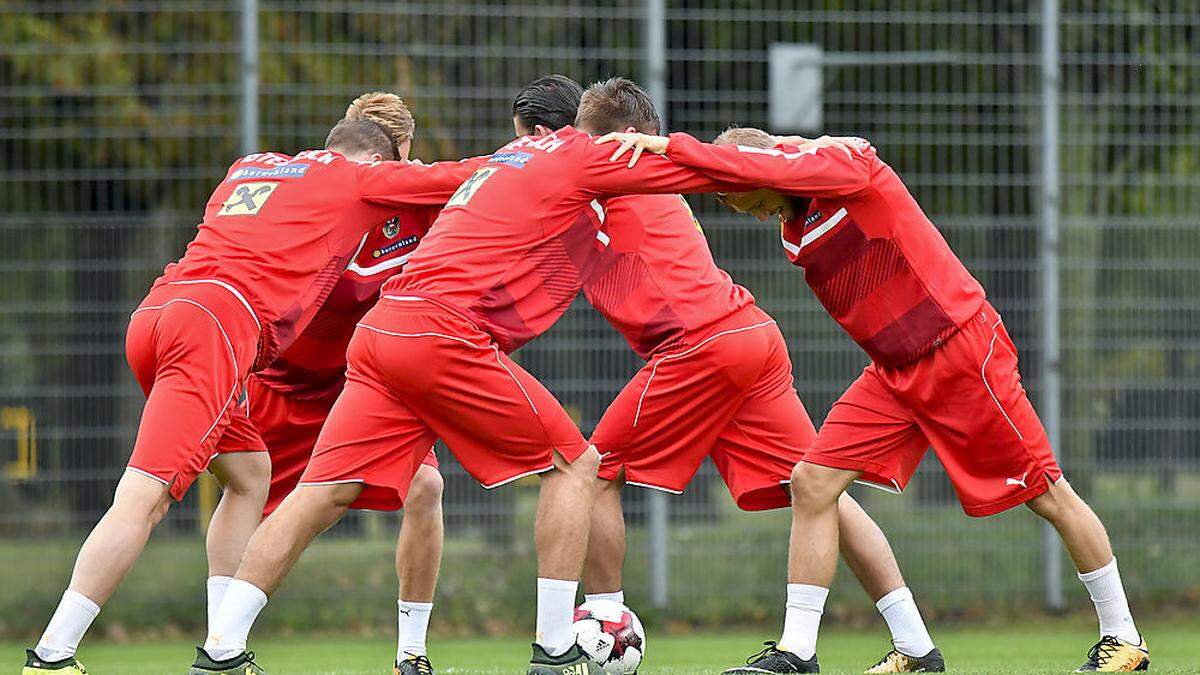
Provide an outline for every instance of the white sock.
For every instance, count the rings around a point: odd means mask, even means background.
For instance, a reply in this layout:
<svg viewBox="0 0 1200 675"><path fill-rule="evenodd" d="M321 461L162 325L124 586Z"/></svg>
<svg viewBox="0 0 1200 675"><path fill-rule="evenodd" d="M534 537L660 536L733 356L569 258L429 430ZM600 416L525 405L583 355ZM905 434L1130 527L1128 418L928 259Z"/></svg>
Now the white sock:
<svg viewBox="0 0 1200 675"><path fill-rule="evenodd" d="M207 594L207 619L210 626L214 620L223 598L228 587L233 578L228 576L222 576L218 575L209 577L206 584Z"/></svg>
<svg viewBox="0 0 1200 675"><path fill-rule="evenodd" d="M585 602L589 602L595 600L604 600L616 602L624 604L625 600L623 590L619 590L614 592L588 594L584 594Z"/></svg>
<svg viewBox="0 0 1200 675"><path fill-rule="evenodd" d="M100 611L100 607L90 599L83 595L68 589L64 593L58 606L34 650L38 657L46 661L57 661L75 656L80 641Z"/></svg>
<svg viewBox="0 0 1200 675"><path fill-rule="evenodd" d="M245 581L233 578L229 583L219 608L209 626L209 632L203 648L210 657L219 661L235 657L245 651L248 635L257 617L267 603L267 596L261 589Z"/></svg>
<svg viewBox="0 0 1200 675"><path fill-rule="evenodd" d="M398 634L397 663L413 656L422 656L427 654L426 637L433 603L409 602L400 599L398 603Z"/></svg>
<svg viewBox="0 0 1200 675"><path fill-rule="evenodd" d="M1100 636L1110 635L1134 645L1140 644L1141 638L1133 619L1119 573L1115 557L1110 563L1094 571L1078 574L1079 579L1083 582L1094 604L1099 621Z"/></svg>
<svg viewBox="0 0 1200 675"><path fill-rule="evenodd" d="M572 629L576 596L578 585L577 581L537 578L537 599L536 642L543 647L550 656L557 656L563 654L575 643L575 637Z"/></svg>
<svg viewBox="0 0 1200 675"><path fill-rule="evenodd" d="M784 631L777 648L792 652L804 660L811 659L815 654L817 637L821 618L829 589L817 586L801 584L788 584Z"/></svg>
<svg viewBox="0 0 1200 675"><path fill-rule="evenodd" d="M892 635L892 641L895 648L907 656L920 657L927 655L934 648L934 644L923 621L911 591L905 586L888 593L876 603L877 608L887 623Z"/></svg>

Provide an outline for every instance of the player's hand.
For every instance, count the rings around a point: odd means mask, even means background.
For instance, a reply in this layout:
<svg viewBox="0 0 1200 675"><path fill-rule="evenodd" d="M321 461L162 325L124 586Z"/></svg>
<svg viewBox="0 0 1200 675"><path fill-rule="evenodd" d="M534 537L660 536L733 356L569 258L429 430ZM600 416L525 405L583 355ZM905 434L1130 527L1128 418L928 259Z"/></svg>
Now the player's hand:
<svg viewBox="0 0 1200 675"><path fill-rule="evenodd" d="M632 169L645 150L658 155L666 154L669 143L669 137L625 132L613 132L596 139L595 144L614 142L621 143L610 157L610 161L616 161L627 152L632 149L632 153L628 162L627 166Z"/></svg>
<svg viewBox="0 0 1200 675"><path fill-rule="evenodd" d="M787 144L795 145L802 151L814 151L819 148L826 147L833 147L842 150L849 158L857 148L848 138L838 137L833 137L824 135L816 139L808 139L798 136L792 136L776 137L777 142Z"/></svg>

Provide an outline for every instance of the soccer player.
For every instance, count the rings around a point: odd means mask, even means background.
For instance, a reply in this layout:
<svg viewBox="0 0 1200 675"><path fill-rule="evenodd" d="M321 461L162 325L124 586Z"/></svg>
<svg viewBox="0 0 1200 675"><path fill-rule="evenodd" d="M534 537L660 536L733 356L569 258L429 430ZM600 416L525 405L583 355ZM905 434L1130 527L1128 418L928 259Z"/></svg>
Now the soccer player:
<svg viewBox="0 0 1200 675"><path fill-rule="evenodd" d="M474 163L448 163L423 166L383 160L393 158L392 142L379 124L358 120L341 122L331 130L324 149L305 151L293 157L277 153L257 153L238 159L209 198L199 230L182 259L168 266L131 317L126 344L128 361L147 398L133 452L110 507L81 548L69 586L36 647L28 652L23 674L86 672L74 656L84 633L139 556L152 529L217 454L253 450L252 462L224 462L228 471L248 469L246 493L226 491L210 525L210 575L231 575L262 510L268 476L265 449L244 411L244 382L249 373L268 365L303 330L366 233L403 206L441 203L474 168ZM213 555L212 545L221 547L221 556Z"/></svg>
<svg viewBox="0 0 1200 675"><path fill-rule="evenodd" d="M439 213L441 205L405 207L366 234L352 260L306 329L269 367L253 375L248 382L248 414L265 443L271 459L271 479L264 514L269 515L296 486L308 462L319 432L345 382L346 350L355 325L378 298L380 285L399 271ZM432 448L414 476L405 508L396 554L399 583L397 655L394 670L399 675L423 675L433 671L427 656L426 638L444 538L441 505L443 483ZM375 92L361 95L349 105L344 119L366 119L381 125L390 135L397 160L408 160L415 126L413 118L403 101L396 94ZM228 575L208 579L208 608L211 621L231 579Z"/></svg>
<svg viewBox="0 0 1200 675"><path fill-rule="evenodd" d="M627 545L619 491L626 482L675 494L682 492L706 456L711 456L739 507L749 511L787 507L790 501L786 482L816 433L793 386L792 367L784 340L772 318L756 306L752 295L715 264L705 236L686 202L679 195L632 195L606 200L601 236L603 254L582 284L586 297L646 362L604 414L590 440L602 454L584 574L586 598L623 601L622 570ZM652 135L660 131L660 120L648 95L629 79L615 78L593 85L585 92L569 78L550 76L527 88L513 105L516 134L544 136L574 119L579 128L598 133L631 129ZM929 672L945 669L883 533L848 494L840 503L845 556L888 622L896 648L921 657L912 661Z"/></svg>
<svg viewBox="0 0 1200 675"><path fill-rule="evenodd" d="M576 592L585 554L594 480L600 459L550 393L507 354L547 329L576 295L578 284L561 282L564 273L581 274L582 267L595 258L596 229L579 218L596 200L632 191L668 193L725 189L726 185L657 157L631 172L608 161L609 150L593 144L591 136L568 126L542 138L522 137L502 147L455 193L401 274L385 283L378 303L361 320L349 346L347 384L331 412L300 485L258 529L227 592L202 651L229 664L244 661L247 635L267 600L308 543L350 508L401 508L412 477L434 438L441 437L466 469L485 487L497 487L527 475L543 475L535 531L538 566L536 636L528 672L534 675L599 675L600 667L577 646L571 629Z"/></svg>
<svg viewBox="0 0 1200 675"><path fill-rule="evenodd" d="M980 285L957 258L898 177L865 140L852 138L853 152L830 148L802 150L756 129L733 128L708 145L685 134L658 137L622 135L620 152L631 146L661 154L717 180L740 181L748 187L719 197L729 207L765 220L778 215L782 225L782 242L790 261L804 269L805 280L829 313L871 358L871 363L835 404L805 458L792 472L793 524L788 578L810 598L809 608L789 608L782 641L749 666L726 672L815 672L819 612L835 572L839 495L856 479L899 493L931 444L948 473L967 515L985 517L1024 503L1057 529L1096 608L1101 636L1079 671L1124 672L1149 668L1149 651L1133 620L1105 528L1087 504L1071 489L1057 464L1042 425L1021 384L1016 348Z"/></svg>

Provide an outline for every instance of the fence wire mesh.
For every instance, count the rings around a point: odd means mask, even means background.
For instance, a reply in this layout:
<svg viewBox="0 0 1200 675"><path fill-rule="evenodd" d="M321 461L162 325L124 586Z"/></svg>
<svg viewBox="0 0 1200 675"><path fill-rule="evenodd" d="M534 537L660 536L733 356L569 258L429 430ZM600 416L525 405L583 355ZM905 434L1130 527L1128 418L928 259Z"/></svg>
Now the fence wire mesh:
<svg viewBox="0 0 1200 675"><path fill-rule="evenodd" d="M240 66L237 3L197 0L45 1L0 4L0 399L5 477L0 483L0 526L7 592L0 606L0 627L27 632L18 616L41 616L62 587L81 536L102 512L128 455L142 399L124 364L123 337L128 315L162 265L180 255L212 186L238 151ZM1200 160L1200 29L1193 0L1063 2L1060 22L1062 191L1060 248L1063 425L1060 458L1071 481L1107 522L1134 602L1168 601L1198 584L1194 564L1200 545ZM1041 15L1026 2L704 0L666 3L667 112L672 128L709 138L731 123L768 127L768 52L774 43L814 44L822 50L823 132L870 137L985 286L1017 341L1035 405L1043 394L1040 375ZM511 138L510 100L520 85L555 71L586 82L616 74L644 77L644 3L260 1L261 146L287 152L318 146L351 97L370 89L396 90L418 118L415 154L427 161L487 152ZM904 497L859 494L890 537L911 586L929 606L961 614L995 604L1032 607L1042 600L1044 550L1037 521L1024 511L976 522L961 515L948 482L930 456ZM682 496L670 499L668 562L672 614L690 620L773 617L782 596L788 513L739 514L709 465ZM444 453L448 549L438 603L465 625L499 629L479 615L481 593L493 618L524 617L531 598L533 483L485 493ZM799 392L817 421L865 363L864 354L829 320L783 257L772 228L727 213L706 198L690 198L720 264L753 292L789 338ZM280 625L390 626L394 609L390 557L398 516L351 516L310 553L282 595L296 605L324 599L321 613L271 618ZM640 362L600 317L580 301L550 333L518 352L518 359L553 391L588 431ZM198 488L171 514L134 577L104 616L112 625L136 623L153 606L153 623L202 621L203 559L198 531L214 488ZM626 584L635 607L650 597L645 494L625 494L631 541ZM851 609L868 606L846 574L833 602ZM1082 590L1067 580L1068 600L1082 600Z"/></svg>

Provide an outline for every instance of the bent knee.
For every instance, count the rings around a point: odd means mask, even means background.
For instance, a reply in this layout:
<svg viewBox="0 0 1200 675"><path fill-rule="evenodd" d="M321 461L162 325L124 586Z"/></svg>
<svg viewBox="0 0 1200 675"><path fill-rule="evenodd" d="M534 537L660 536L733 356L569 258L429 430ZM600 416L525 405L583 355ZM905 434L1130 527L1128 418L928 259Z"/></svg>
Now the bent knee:
<svg viewBox="0 0 1200 675"><path fill-rule="evenodd" d="M214 461L213 472L222 481L224 492L247 496L264 496L269 489L272 470L269 455L265 452L251 452L220 456Z"/></svg>
<svg viewBox="0 0 1200 675"><path fill-rule="evenodd" d="M415 511L431 511L440 509L444 488L444 480L439 471L431 467L423 465L417 472L414 477L404 504L406 512L411 513Z"/></svg>
<svg viewBox="0 0 1200 675"><path fill-rule="evenodd" d="M599 452L594 445L590 446L572 461L568 462L556 453L556 468L569 475L591 481L595 479L599 470L601 459Z"/></svg>
<svg viewBox="0 0 1200 675"><path fill-rule="evenodd" d="M1064 478L1055 483L1051 483L1045 492L1028 501L1026 505L1038 515L1052 522L1058 521L1081 508L1087 508L1082 500L1073 490Z"/></svg>
<svg viewBox="0 0 1200 675"><path fill-rule="evenodd" d="M797 506L810 507L823 507L835 504L847 485L836 476L830 474L830 469L802 461L795 466L791 473L790 490L793 504Z"/></svg>
<svg viewBox="0 0 1200 675"><path fill-rule="evenodd" d="M321 511L344 510L348 509L362 491L363 484L355 482L353 483L321 484L301 484L287 496L276 511L278 513L286 510L301 509L307 511L317 510Z"/></svg>

